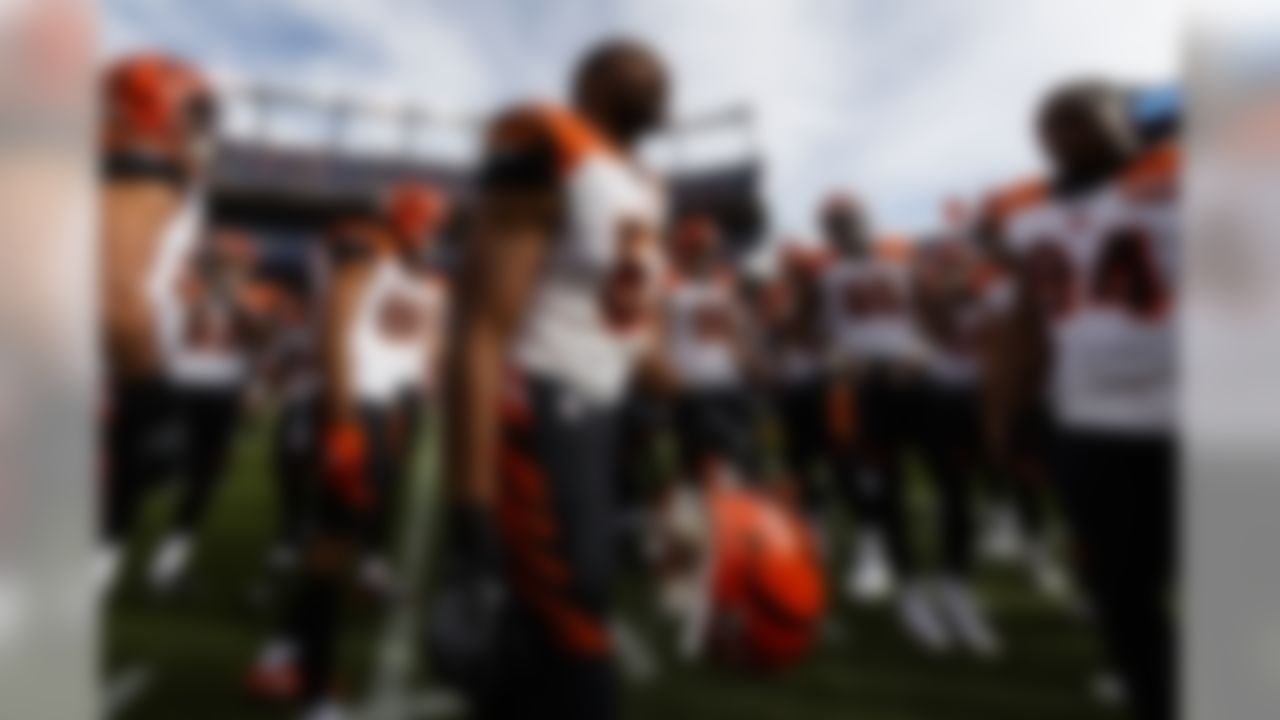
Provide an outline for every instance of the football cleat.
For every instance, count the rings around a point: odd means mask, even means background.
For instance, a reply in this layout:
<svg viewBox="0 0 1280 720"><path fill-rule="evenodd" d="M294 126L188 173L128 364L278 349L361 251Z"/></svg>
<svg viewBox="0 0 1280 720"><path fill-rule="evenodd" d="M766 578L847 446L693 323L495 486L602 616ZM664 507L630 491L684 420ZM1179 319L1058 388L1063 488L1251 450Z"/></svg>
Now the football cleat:
<svg viewBox="0 0 1280 720"><path fill-rule="evenodd" d="M399 248L408 251L417 250L430 241L447 216L448 208L445 196L435 188L422 182L405 182L393 187L384 199L382 212Z"/></svg>
<svg viewBox="0 0 1280 720"><path fill-rule="evenodd" d="M1070 582L1061 564L1054 558L1046 540L1042 538L1035 538L1027 543L1026 561L1035 586L1042 595L1055 600L1067 599L1071 591Z"/></svg>
<svg viewBox="0 0 1280 720"><path fill-rule="evenodd" d="M991 561L1007 563L1016 560L1024 554L1024 541L1014 509L1007 504L1001 503L991 507L987 516L983 535L980 545L983 556Z"/></svg>
<svg viewBox="0 0 1280 720"><path fill-rule="evenodd" d="M1001 645L969 583L954 579L945 579L940 584L938 591L939 607L944 617L959 643L980 658L991 659L998 657L1001 652Z"/></svg>
<svg viewBox="0 0 1280 720"><path fill-rule="evenodd" d="M905 585L897 600L897 608L899 619L905 633L919 648L931 654L941 654L952 648L953 640L943 620L929 587L921 581L915 581Z"/></svg>
<svg viewBox="0 0 1280 720"><path fill-rule="evenodd" d="M881 602L892 596L895 591L896 582L887 558L883 540L878 532L868 530L859 533L851 563L846 576L845 590L852 601L863 604L871 604Z"/></svg>

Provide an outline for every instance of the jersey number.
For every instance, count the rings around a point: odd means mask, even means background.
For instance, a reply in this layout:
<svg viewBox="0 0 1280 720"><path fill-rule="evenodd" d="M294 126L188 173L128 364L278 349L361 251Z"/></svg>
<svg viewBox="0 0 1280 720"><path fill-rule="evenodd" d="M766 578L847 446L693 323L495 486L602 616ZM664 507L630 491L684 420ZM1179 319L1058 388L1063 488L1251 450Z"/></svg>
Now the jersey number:
<svg viewBox="0 0 1280 720"><path fill-rule="evenodd" d="M392 295L382 305L379 316L379 326L383 334L388 338L394 341L407 341L419 336L426 323L425 313L414 303L403 297Z"/></svg>
<svg viewBox="0 0 1280 720"><path fill-rule="evenodd" d="M1048 238L1035 244L1028 256L1028 270L1030 283L1042 306L1060 319L1076 309L1077 293L1084 293L1089 303L1097 306L1114 308L1136 317L1149 319L1160 315L1168 305L1167 285L1156 266L1150 236L1140 228L1130 226L1114 229L1102 240L1101 249L1087 278L1087 285L1077 289L1075 270L1059 243Z"/></svg>
<svg viewBox="0 0 1280 720"><path fill-rule="evenodd" d="M1149 235L1138 227L1124 227L1111 232L1105 239L1093 273L1090 292L1092 297L1100 304L1121 308L1134 315L1144 318L1158 317L1168 305L1167 287L1153 257L1154 252Z"/></svg>

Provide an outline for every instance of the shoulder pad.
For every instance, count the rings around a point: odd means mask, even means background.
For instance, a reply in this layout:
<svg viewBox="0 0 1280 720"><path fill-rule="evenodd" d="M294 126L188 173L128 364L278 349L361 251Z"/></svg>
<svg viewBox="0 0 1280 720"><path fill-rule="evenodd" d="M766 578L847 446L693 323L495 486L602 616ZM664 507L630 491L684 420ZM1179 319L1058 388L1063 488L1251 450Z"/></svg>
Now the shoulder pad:
<svg viewBox="0 0 1280 720"><path fill-rule="evenodd" d="M609 150L609 144L585 119L569 110L551 105L527 105L512 109L500 115L490 127L487 150L490 160L505 158L519 159L521 164L547 163L550 167L540 168L544 172L552 172L557 179L571 173L588 156L594 153Z"/></svg>

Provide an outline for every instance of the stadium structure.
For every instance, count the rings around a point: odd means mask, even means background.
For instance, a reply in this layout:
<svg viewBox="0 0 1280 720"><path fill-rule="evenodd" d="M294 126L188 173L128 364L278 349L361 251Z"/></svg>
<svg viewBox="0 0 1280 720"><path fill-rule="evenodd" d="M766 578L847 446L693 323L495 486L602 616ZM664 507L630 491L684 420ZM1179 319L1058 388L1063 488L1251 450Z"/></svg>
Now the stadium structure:
<svg viewBox="0 0 1280 720"><path fill-rule="evenodd" d="M436 135L454 138L454 147L474 145L485 118L446 114L417 105L325 97L289 88L258 85L227 89L224 102L237 110L241 123L233 133L225 122L211 184L214 224L242 229L282 252L306 242L340 214L367 203L374 194L397 182L410 179L427 181L444 190L459 210L448 235L456 237L465 221L474 163L466 152L443 154L424 149L419 140ZM749 107L736 106L675 123L656 148L668 184L672 214L703 213L717 220L733 253L746 253L764 236L766 221L761 195L763 165L754 138L754 117ZM726 136L736 136L736 153L713 162L687 163L690 148L712 135L722 142ZM376 150L358 148L350 141L357 132L376 123L390 140ZM294 129L292 138L281 137L281 126Z"/></svg>

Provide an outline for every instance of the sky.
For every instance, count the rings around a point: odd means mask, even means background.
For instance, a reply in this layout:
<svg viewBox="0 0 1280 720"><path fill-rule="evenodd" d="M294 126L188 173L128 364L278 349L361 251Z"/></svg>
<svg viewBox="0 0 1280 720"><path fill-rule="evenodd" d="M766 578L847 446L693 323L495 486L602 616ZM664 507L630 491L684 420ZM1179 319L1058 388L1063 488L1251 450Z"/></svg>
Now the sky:
<svg viewBox="0 0 1280 720"><path fill-rule="evenodd" d="M754 123L740 142L764 157L767 196L775 234L813 234L814 207L833 188L853 191L865 200L879 226L891 231L919 231L937 223L946 197L972 197L991 187L1036 172L1039 165L1030 127L1031 108L1053 83L1084 74L1137 82L1167 82L1177 77L1181 28L1176 0L577 0L103 0L106 56L153 47L182 54L229 82L277 84L317 92L419 103L442 112L479 116L521 99L562 99L567 75L580 51L606 36L625 34L648 40L667 59L675 79L675 114L692 117L741 104L751 108ZM699 158L699 136L682 144L689 163ZM708 135L706 148L721 148L726 142Z"/></svg>

